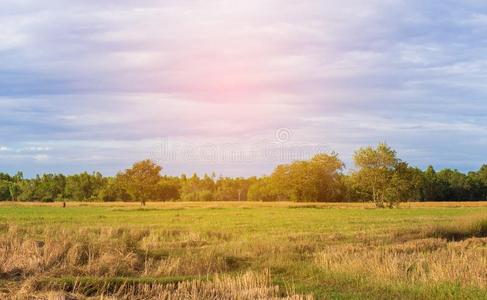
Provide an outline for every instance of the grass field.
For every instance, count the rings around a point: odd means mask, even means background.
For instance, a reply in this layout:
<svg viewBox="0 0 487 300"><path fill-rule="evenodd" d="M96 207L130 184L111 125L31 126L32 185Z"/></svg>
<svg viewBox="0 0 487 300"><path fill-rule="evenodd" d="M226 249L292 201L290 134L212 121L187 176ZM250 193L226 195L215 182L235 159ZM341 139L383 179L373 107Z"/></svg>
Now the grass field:
<svg viewBox="0 0 487 300"><path fill-rule="evenodd" d="M60 204L0 203L0 298L57 299L111 298L118 299L189 299L231 299L238 295L240 299L267 299L271 298L314 299L487 299L487 202L417 203L404 204L398 209L374 209L370 204L266 203L211 202L207 203L149 203L144 209L135 203L69 203L67 208L61 208Z"/></svg>

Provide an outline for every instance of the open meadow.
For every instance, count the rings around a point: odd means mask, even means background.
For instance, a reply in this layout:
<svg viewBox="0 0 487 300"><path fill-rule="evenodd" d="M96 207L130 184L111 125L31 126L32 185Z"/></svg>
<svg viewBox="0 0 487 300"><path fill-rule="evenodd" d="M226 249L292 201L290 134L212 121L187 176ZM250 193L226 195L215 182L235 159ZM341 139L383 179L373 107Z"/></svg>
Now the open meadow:
<svg viewBox="0 0 487 300"><path fill-rule="evenodd" d="M9 203L0 204L0 299L100 299L234 299L341 299L478 299L487 297L487 202L403 203L399 209L375 209L372 204L320 203L211 202L207 203L187 202L148 203L143 209L136 203L68 203L66 209L59 204Z"/></svg>

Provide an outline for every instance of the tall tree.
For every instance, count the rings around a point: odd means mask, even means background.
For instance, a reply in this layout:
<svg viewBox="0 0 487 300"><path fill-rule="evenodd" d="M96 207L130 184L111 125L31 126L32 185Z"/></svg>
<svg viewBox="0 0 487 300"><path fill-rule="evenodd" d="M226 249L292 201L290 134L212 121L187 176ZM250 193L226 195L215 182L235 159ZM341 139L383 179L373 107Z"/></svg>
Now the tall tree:
<svg viewBox="0 0 487 300"><path fill-rule="evenodd" d="M84 201L89 200L94 200L94 198L98 196L99 192L107 183L107 179L102 177L101 173L97 172L90 174L83 172L84 173L68 176L66 179L66 183L65 192L67 197L72 200Z"/></svg>
<svg viewBox="0 0 487 300"><path fill-rule="evenodd" d="M23 180L23 173L21 172L16 172L18 173L14 176L13 176L9 186L10 197L12 201L17 201L22 191L21 188L21 184Z"/></svg>
<svg viewBox="0 0 487 300"><path fill-rule="evenodd" d="M282 165L278 165L270 177L269 182L275 188L270 188L264 189L260 187L261 191L273 191L279 200L306 201L336 201L340 192L341 183L340 179L341 171L344 166L343 162L339 159L337 154L334 153L330 154L323 153L315 155L311 160L296 161L290 164Z"/></svg>
<svg viewBox="0 0 487 300"><path fill-rule="evenodd" d="M140 201L142 206L145 206L145 202L156 196L159 181L161 180L161 175L162 167L149 160L145 160L136 163L130 168L118 174L117 178L122 184L122 185L131 196L136 200Z"/></svg>
<svg viewBox="0 0 487 300"><path fill-rule="evenodd" d="M392 186L399 183L399 179L397 178L393 180L396 168L400 162L396 155L396 152L384 143L380 143L376 148L368 147L362 148L356 151L353 159L358 170L354 173L355 181L359 188L366 193L370 194L373 202L379 207L384 207L386 201L389 202L389 206L393 206L395 201L395 193L391 192L391 188L396 188Z"/></svg>

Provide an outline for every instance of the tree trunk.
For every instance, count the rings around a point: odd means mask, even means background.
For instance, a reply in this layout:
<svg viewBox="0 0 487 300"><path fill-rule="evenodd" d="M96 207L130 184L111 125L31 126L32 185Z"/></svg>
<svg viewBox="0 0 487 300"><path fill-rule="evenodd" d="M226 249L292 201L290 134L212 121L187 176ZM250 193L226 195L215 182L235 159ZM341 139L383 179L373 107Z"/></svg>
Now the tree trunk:
<svg viewBox="0 0 487 300"><path fill-rule="evenodd" d="M377 196L375 186L371 187L373 188L373 202L377 204Z"/></svg>

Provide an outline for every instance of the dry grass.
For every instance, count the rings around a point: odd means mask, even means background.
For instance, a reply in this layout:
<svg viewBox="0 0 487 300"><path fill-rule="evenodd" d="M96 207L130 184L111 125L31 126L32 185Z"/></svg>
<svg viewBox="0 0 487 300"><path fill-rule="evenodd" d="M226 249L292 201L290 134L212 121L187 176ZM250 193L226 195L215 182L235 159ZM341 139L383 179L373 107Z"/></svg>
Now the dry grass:
<svg viewBox="0 0 487 300"><path fill-rule="evenodd" d="M69 292L64 291L60 292L41 292L34 282L28 287L24 286L22 290L15 294L12 298L19 299L81 299L92 298L115 299L159 299L163 300L168 299L240 299L288 299L292 300L311 299L311 296L303 296L292 294L289 290L285 296L278 286L271 284L269 271L259 273L247 272L239 276L217 275L210 281L206 280L188 280L175 283L159 284L151 284L145 283L129 284L125 282L113 288L110 285L106 284L96 289L96 296L86 296L92 287L80 281L76 281L68 285L52 284L46 287L51 289L64 290L69 289Z"/></svg>
<svg viewBox="0 0 487 300"><path fill-rule="evenodd" d="M152 276L192 275L211 274L230 270L229 262L212 250L203 249L209 242L198 233L178 231L152 232L147 229L133 229L124 227L97 229L82 228L77 230L52 227L48 227L41 231L31 232L14 226L9 228L7 233L0 238L0 274L5 277L14 274L26 276L47 272L52 275L133 276L137 275ZM38 240L32 237L37 234L46 237L42 240ZM174 250L180 251L178 256L168 256Z"/></svg>
<svg viewBox="0 0 487 300"><path fill-rule="evenodd" d="M0 277L7 280L22 282L13 288L20 292L9 291L3 296L23 299L27 299L29 295L36 294L39 299L50 299L67 294L45 293L45 291L60 291L67 292L76 299L88 296L97 296L108 295L117 299L233 299L232 295L239 295L240 299L298 299L311 298L297 295L291 291L281 291L278 286L271 285L269 272L256 273L248 271L239 276L217 275L238 269L238 260L218 253L213 249L205 247L212 241L229 239L226 234L207 234L203 236L195 232L173 231L152 232L146 229L115 228L95 229L84 228L73 230L50 227L32 230L11 226L0 239ZM145 281L136 280L129 284L127 278L149 278ZM205 277L213 274L211 280L191 279ZM32 237L38 235L45 237L42 241ZM161 278L166 278L168 282L160 285ZM173 252L179 252L179 255L169 255ZM181 278L182 274L188 277Z"/></svg>
<svg viewBox="0 0 487 300"><path fill-rule="evenodd" d="M379 240L373 242L367 241L367 245L357 244L339 245L327 247L315 254L315 262L329 272L344 273L373 277L376 281L414 284L433 285L446 282L467 286L487 288L487 219L480 217L475 217L468 219L459 219L454 224L429 226L413 230L404 230L391 234L389 238L389 243Z"/></svg>
<svg viewBox="0 0 487 300"><path fill-rule="evenodd" d="M279 215L271 216L272 210L250 209L230 210L238 220L230 229L219 226L202 229L189 226L151 226L146 224L121 226L109 222L90 225L86 222L78 226L66 226L73 215L57 223L50 221L60 219L26 219L16 223L5 219L0 222L0 299L281 299L309 299L312 292L317 298L337 298L340 294L353 298L397 298L408 292L409 298L466 298L462 291L467 288L476 289L471 299L487 293L487 224L485 216L472 217L478 211L470 208L468 217L456 217L452 223L438 223L436 217L421 215L416 219L410 214L418 211L405 209L403 216L398 213L402 210L352 210L292 209L294 204L284 209L285 216L316 217L313 224L318 227L327 220L320 219L324 212L333 217L346 210L340 218L351 216L343 225L353 224L347 231L314 229L303 224L300 230L295 230L296 224ZM165 223L178 216L182 221L204 219L206 210L164 211ZM154 215L159 219L160 211L123 208L108 211L117 216L128 216L134 220ZM261 211L267 211L265 218L273 217L272 223L257 223L270 226L276 222L286 229L277 231L248 226ZM461 287L457 294L434 294L444 283ZM224 210L207 210L213 217L224 216L217 220L221 223L228 214ZM422 220L427 217L432 218L429 223L416 224L410 220ZM404 223L389 223L399 217L404 218ZM365 222L377 222L371 227L364 227ZM396 291L396 287L412 287ZM389 229L390 224L402 226ZM216 222L213 218L204 222ZM382 214L387 216L377 221ZM56 212L65 210L51 209Z"/></svg>
<svg viewBox="0 0 487 300"><path fill-rule="evenodd" d="M472 238L461 242L448 242L443 239L421 239L399 244L363 247L359 246L345 246L331 247L323 250L316 255L316 263L331 272L355 274L371 277L378 281L416 283L431 285L446 282L459 284L463 286L487 287L487 238Z"/></svg>
<svg viewBox="0 0 487 300"><path fill-rule="evenodd" d="M450 241L458 241L474 237L487 237L487 219L481 219L477 219L458 221L454 224L445 225L439 226L435 226L425 234L434 237L446 239Z"/></svg>

